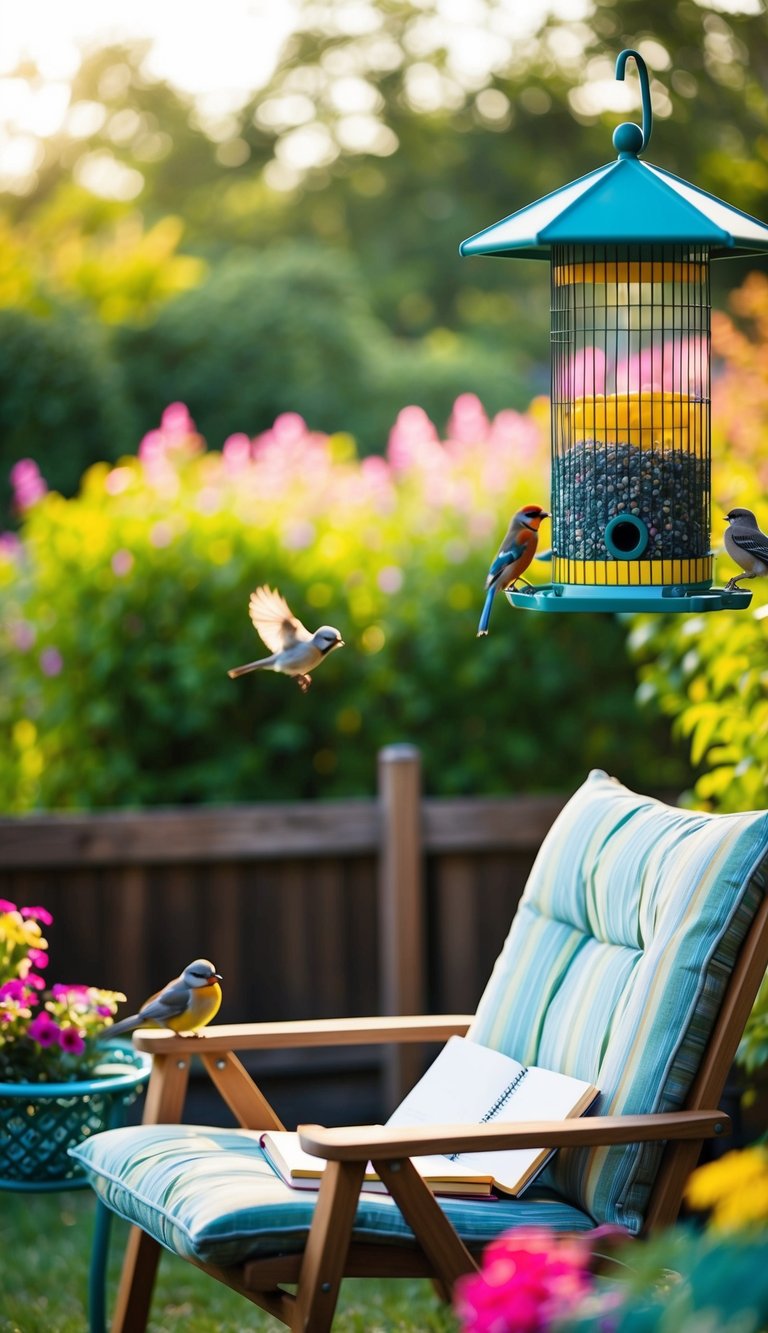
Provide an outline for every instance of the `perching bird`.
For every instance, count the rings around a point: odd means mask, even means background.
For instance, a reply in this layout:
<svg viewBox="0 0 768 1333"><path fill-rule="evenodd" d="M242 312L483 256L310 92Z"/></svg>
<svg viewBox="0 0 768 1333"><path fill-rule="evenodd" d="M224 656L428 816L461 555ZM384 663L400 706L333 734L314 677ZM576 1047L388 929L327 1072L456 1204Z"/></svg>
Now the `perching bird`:
<svg viewBox="0 0 768 1333"><path fill-rule="evenodd" d="M249 601L249 612L252 623L270 652L270 656L229 670L228 675L233 678L255 670L266 669L294 677L304 694L311 685L310 672L317 667L330 652L345 644L337 628L325 624L311 634L293 614L282 596L265 585L252 592Z"/></svg>
<svg viewBox="0 0 768 1333"><path fill-rule="evenodd" d="M486 596L477 632L478 638L487 635L491 611L496 591L514 585L529 566L537 549L539 524L550 515L538 505L526 505L511 518L509 529L502 542L497 555L490 567L485 581Z"/></svg>
<svg viewBox="0 0 768 1333"><path fill-rule="evenodd" d="M211 962L205 959L197 959L188 965L181 974L145 1002L137 1013L107 1028L104 1035L108 1039L140 1027L153 1027L168 1028L180 1034L195 1035L214 1018L220 1007L222 995L219 983L222 979Z"/></svg>
<svg viewBox="0 0 768 1333"><path fill-rule="evenodd" d="M768 574L768 536L760 530L753 512L745 508L734 508L725 516L729 525L725 532L725 547L728 554L745 572L730 579L726 586L726 591L735 589L743 578L753 578Z"/></svg>

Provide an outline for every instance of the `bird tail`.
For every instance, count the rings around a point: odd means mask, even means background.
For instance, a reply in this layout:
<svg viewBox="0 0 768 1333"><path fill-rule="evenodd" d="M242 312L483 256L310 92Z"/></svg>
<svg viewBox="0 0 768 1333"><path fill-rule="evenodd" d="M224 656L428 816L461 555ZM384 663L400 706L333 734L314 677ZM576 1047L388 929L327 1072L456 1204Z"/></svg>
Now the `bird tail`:
<svg viewBox="0 0 768 1333"><path fill-rule="evenodd" d="M101 1040L110 1040L115 1037L133 1030L138 1026L140 1026L142 1021L139 1014L135 1014L105 1028L101 1036Z"/></svg>
<svg viewBox="0 0 768 1333"><path fill-rule="evenodd" d="M229 670L227 674L231 678L235 678L253 671L259 669L271 666L274 661L274 655L267 658L248 663Z"/></svg>
<svg viewBox="0 0 768 1333"><path fill-rule="evenodd" d="M482 637L488 635L488 630L492 606L496 590L495 586L490 586L487 592L478 627L477 633L477 637Z"/></svg>

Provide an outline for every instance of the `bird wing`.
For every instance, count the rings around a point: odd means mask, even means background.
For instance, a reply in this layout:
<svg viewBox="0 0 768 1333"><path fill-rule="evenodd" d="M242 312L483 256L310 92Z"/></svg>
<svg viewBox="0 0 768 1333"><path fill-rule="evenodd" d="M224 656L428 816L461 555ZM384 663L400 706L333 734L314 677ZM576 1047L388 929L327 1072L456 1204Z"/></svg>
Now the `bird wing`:
<svg viewBox="0 0 768 1333"><path fill-rule="evenodd" d="M164 1027L167 1020L181 1015L188 1008L190 993L190 987L179 977L146 1001L139 1012L139 1016L143 1022L150 1020Z"/></svg>
<svg viewBox="0 0 768 1333"><path fill-rule="evenodd" d="M297 644L310 641L312 636L302 623L293 615L286 601L280 594L265 585L258 588L251 594L249 601L249 612L252 623L263 641L271 653L279 653Z"/></svg>
<svg viewBox="0 0 768 1333"><path fill-rule="evenodd" d="M523 544L519 543L515 543L505 550L500 551L489 568L488 575L488 582L496 578L498 574L510 564L517 560L522 555L524 548Z"/></svg>
<svg viewBox="0 0 768 1333"><path fill-rule="evenodd" d="M758 529L738 529L734 531L732 527L731 535L734 542L740 549L762 561L768 563L768 536Z"/></svg>

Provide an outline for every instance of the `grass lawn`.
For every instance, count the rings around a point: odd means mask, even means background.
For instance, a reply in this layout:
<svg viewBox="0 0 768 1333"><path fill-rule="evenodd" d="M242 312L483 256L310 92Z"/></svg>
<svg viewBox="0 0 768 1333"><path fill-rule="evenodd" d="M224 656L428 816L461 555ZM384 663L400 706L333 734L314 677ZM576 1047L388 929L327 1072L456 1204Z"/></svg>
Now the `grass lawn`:
<svg viewBox="0 0 768 1333"><path fill-rule="evenodd" d="M2 1257L2 1298L0 1302L0 1333L87 1333L87 1277L95 1201L89 1190L51 1194L0 1193L0 1253ZM242 1333L246 1330L277 1331L285 1326L188 1264L163 1253L149 1333ZM393 1333L398 1330L413 1330L422 1333L456 1333L457 1325L449 1310L440 1303L428 1281L412 1280L371 1281L349 1280L343 1287L333 1333ZM117 1220L113 1226L110 1269L110 1293L114 1295L126 1228Z"/></svg>

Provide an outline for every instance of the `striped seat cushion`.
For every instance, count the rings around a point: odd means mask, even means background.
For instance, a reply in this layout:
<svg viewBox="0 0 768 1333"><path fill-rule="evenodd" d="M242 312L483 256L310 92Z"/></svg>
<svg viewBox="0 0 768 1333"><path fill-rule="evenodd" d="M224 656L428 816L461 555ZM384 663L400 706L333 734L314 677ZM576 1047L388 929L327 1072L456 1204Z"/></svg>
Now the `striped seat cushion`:
<svg viewBox="0 0 768 1333"><path fill-rule="evenodd" d="M288 1188L275 1175L259 1147L259 1134L251 1131L180 1125L126 1127L94 1135L69 1152L82 1164L100 1198L112 1211L142 1228L170 1250L186 1258L226 1266L261 1257L300 1252L304 1248L317 1197L315 1192ZM516 1225L538 1225L569 1232L590 1230L593 1221L582 1211L555 1198L547 1190L531 1191L524 1200L440 1200L446 1213L467 1244L482 1245ZM366 1193L360 1199L353 1233L356 1240L413 1244L413 1234L390 1196Z"/></svg>
<svg viewBox="0 0 768 1333"><path fill-rule="evenodd" d="M541 847L507 940L482 998L469 1036L520 1060L558 1070L592 1082L601 1089L601 1114L634 1114L681 1109L698 1067L739 948L765 891L768 862L768 812L716 815L680 810L632 792L600 771L594 771L563 809ZM545 1178L560 1196L597 1219L639 1231L662 1150L657 1144L557 1153Z"/></svg>

